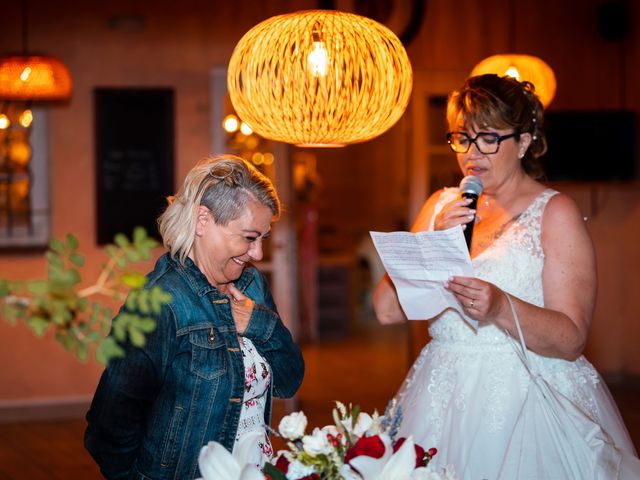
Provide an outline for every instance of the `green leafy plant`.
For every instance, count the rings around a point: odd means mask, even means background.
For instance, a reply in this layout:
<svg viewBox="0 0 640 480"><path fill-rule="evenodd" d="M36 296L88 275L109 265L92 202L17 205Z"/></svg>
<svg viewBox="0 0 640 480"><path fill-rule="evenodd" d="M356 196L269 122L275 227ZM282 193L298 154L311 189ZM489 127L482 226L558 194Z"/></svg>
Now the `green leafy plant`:
<svg viewBox="0 0 640 480"><path fill-rule="evenodd" d="M153 331L156 325L152 314L159 313L163 305L171 300L170 294L156 286L145 290L146 277L136 269L136 263L150 259L151 251L159 245L142 227L136 227L131 240L123 234L115 235L114 244L106 246L105 251L108 258L94 284L80 289L82 280L81 273L85 258L78 250L79 246L78 239L69 233L63 241L55 239L50 242L45 256L47 263L47 278L43 280L15 281L0 279L0 304L2 317L13 325L23 320L36 336L41 336L52 330L55 339L80 360L86 360L90 349L94 345L96 360L105 365L110 359L125 355L121 344L128 339L134 346L141 347L145 345L145 335ZM124 302L126 307L114 320L111 304Z"/></svg>

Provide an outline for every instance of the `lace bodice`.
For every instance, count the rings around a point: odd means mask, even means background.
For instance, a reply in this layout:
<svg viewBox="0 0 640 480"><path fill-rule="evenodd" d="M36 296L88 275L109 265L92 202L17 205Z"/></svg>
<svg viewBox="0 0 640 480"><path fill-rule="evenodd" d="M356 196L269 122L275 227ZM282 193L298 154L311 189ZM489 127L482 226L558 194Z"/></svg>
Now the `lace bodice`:
<svg viewBox="0 0 640 480"><path fill-rule="evenodd" d="M558 192L548 189L543 192L505 230L490 246L474 258L472 262L476 276L494 284L503 290L529 303L540 306L544 305L542 279L542 270L544 262L544 255L540 238L542 217L547 201ZM432 339L447 342L459 342L483 344L490 343L507 344L506 334L491 324L481 326L476 334L462 318L453 310L448 310L431 322L429 332ZM442 194L436 206L434 216L447 203L458 197L459 193L458 188L446 188Z"/></svg>
<svg viewBox="0 0 640 480"><path fill-rule="evenodd" d="M528 388L529 378L516 356L508 334L493 324L482 324L476 333L454 309L448 309L430 322L429 328L431 353L442 368L435 368L428 388L438 389L438 397L449 388L453 388L455 382L450 377L454 365L486 363L490 395L494 402L488 418L494 418L494 428L499 429L503 418L502 411L505 404L501 398L509 387L506 372L515 372L522 392ZM537 306L544 306L542 275L544 263L544 253L541 243L541 221L544 210L550 198L558 193L550 188L541 193L493 243L472 260L474 271L477 277L492 283L512 295ZM542 356L530 351L530 359L536 369L568 396L590 413L597 417L595 405L589 394L572 389L575 384L595 384L599 381L596 372L584 356L573 362ZM446 188L435 208L435 213L439 212L443 205L458 197L458 188ZM417 369L425 361L426 357L421 355L413 366ZM410 375L405 383L406 388L414 381ZM460 408L464 409L465 399L459 397Z"/></svg>

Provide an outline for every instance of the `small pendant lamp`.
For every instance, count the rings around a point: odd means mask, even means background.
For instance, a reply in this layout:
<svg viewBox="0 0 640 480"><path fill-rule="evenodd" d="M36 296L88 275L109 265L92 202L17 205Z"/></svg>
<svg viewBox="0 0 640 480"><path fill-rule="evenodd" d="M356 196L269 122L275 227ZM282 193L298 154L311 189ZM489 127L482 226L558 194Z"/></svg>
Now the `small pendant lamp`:
<svg viewBox="0 0 640 480"><path fill-rule="evenodd" d="M534 56L521 54L500 54L491 56L483 60L474 67L471 73L472 76L490 73L494 73L502 76L507 75L515 78L520 81L529 81L535 86L535 90L541 102L545 108L550 104L555 95L557 85L555 76L553 71L549 65L539 58Z"/></svg>
<svg viewBox="0 0 640 480"><path fill-rule="evenodd" d="M406 52L401 42L391 30L369 18L343 12L327 10L310 10L272 17L255 26L241 38L230 59L228 70L228 88L233 106L241 119L249 124L257 134L269 139L301 146L341 146L365 141L381 135L398 121L407 107L412 87L412 69Z"/></svg>
<svg viewBox="0 0 640 480"><path fill-rule="evenodd" d="M28 9L27 0L21 0L21 18L22 52L15 54L0 55L0 101L18 101L22 102L57 101L67 100L71 97L72 83L70 72L62 62L53 56L30 53L28 46Z"/></svg>
<svg viewBox="0 0 640 480"><path fill-rule="evenodd" d="M72 87L71 76L66 66L59 60L51 56L39 55L28 55L12 55L0 57L0 100L17 101L58 101L67 100L71 97Z"/></svg>

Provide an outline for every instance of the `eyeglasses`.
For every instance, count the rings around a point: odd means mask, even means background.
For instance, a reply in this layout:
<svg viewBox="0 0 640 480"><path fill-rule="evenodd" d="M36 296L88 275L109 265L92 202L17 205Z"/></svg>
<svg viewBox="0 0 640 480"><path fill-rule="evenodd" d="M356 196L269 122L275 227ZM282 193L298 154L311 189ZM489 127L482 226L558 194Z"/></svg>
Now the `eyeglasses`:
<svg viewBox="0 0 640 480"><path fill-rule="evenodd" d="M493 154L497 153L501 142L512 137L518 137L520 133L516 132L504 135L500 135L494 132L479 132L473 139L465 132L447 132L446 137L447 141L452 151L456 153L464 153L468 152L472 143L474 144L479 152L483 154Z"/></svg>

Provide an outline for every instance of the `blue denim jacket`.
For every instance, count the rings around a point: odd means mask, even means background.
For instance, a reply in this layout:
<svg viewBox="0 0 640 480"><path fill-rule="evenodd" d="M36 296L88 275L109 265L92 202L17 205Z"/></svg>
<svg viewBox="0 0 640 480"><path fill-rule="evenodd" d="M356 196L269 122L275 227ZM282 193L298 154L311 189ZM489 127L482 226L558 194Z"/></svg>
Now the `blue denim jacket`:
<svg viewBox="0 0 640 480"><path fill-rule="evenodd" d="M227 296L215 289L190 259L183 265L166 254L157 261L155 268L148 276L147 288L157 285L172 294L172 300L157 317L157 329L148 336L145 347L141 349L128 345L126 357L111 361L103 373L87 416L88 427L85 433L85 446L99 465L104 477L111 479L192 479L199 476L197 460L200 449L213 439L232 451L240 415L244 389L244 367L236 330ZM268 362L272 376L272 384L265 413L265 422L269 424L272 396L287 397L294 395L302 382L304 367L302 355L278 314L265 278L255 267L248 267L234 284L256 303L244 336L251 339L257 350Z"/></svg>

